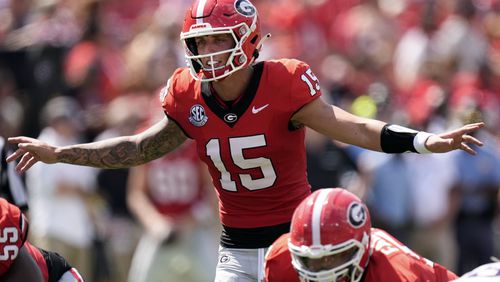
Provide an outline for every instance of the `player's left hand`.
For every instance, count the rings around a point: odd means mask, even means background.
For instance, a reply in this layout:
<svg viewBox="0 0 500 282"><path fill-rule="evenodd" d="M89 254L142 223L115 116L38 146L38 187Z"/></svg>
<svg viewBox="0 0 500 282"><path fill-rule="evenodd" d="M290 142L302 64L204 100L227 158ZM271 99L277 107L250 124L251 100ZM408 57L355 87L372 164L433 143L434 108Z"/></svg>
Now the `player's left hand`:
<svg viewBox="0 0 500 282"><path fill-rule="evenodd" d="M434 153L443 153L458 149L462 150L474 156L477 153L469 146L472 144L479 146L483 146L483 143L474 137L469 134L485 126L483 122L476 123L468 124L458 129L447 132L441 134L431 135L427 140L425 144L426 148L430 151Z"/></svg>

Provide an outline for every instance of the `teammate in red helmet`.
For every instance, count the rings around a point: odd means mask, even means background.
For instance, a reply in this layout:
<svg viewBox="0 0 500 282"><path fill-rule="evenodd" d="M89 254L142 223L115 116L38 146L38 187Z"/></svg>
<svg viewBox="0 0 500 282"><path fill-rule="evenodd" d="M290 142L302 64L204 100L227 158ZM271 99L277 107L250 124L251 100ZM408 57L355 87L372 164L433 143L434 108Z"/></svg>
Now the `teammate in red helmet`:
<svg viewBox="0 0 500 282"><path fill-rule="evenodd" d="M267 282L291 282L295 281L308 282L316 281L321 282L350 282L417 281L442 282L454 280L457 276L440 265L420 256L386 232L380 229L372 228L369 211L365 205L357 196L342 188L329 188L316 191L300 203L293 215L290 233L282 235L270 248L266 256L266 265L265 269Z"/></svg>

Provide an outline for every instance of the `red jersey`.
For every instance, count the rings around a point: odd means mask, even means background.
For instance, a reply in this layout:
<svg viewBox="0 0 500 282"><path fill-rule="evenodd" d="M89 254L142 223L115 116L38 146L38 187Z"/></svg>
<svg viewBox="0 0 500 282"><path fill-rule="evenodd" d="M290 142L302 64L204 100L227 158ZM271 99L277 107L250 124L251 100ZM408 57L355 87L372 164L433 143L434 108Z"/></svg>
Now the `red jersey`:
<svg viewBox="0 0 500 282"><path fill-rule="evenodd" d="M9 203L6 199L0 198L0 277L7 272L19 254L20 248L24 246L34 260L41 272L44 282L57 281L64 276L64 281L83 282L83 279L76 269L72 268L65 260L56 253L42 251L48 254L45 256L40 249L32 245L26 240L28 229L28 222L24 215L18 207ZM47 265L50 264L52 269Z"/></svg>
<svg viewBox="0 0 500 282"><path fill-rule="evenodd" d="M386 232L380 229L372 228L371 233L369 266L365 270L362 280L363 282L408 281L444 282L453 280L458 278L455 274L438 264L430 261L418 255ZM283 235L270 247L266 256L265 270L267 282L281 282L288 281L290 282L299 281L298 276L291 263L291 255L288 249L289 233Z"/></svg>
<svg viewBox="0 0 500 282"><path fill-rule="evenodd" d="M162 105L167 116L178 124L185 134L196 141L198 155L208 166L219 200L220 219L223 225L238 228L253 228L282 224L290 221L295 207L310 194L310 187L307 181L306 168L306 157L304 141L305 133L304 128L294 128L290 122L291 117L305 105L321 95L318 81L307 64L296 60L283 59L262 62L253 66L254 70L250 83L244 94L230 105L221 101L208 83L194 80L186 68L175 71L162 95Z"/></svg>
<svg viewBox="0 0 500 282"><path fill-rule="evenodd" d="M0 276L6 273L19 254L19 250L23 246L26 239L28 227L28 222L18 207L9 203L4 199L0 197Z"/></svg>
<svg viewBox="0 0 500 282"><path fill-rule="evenodd" d="M25 248L27 249L31 256L35 261L39 268L42 274L44 281L47 282L49 281L49 274L47 266L47 264L43 255L39 249L28 242L25 243Z"/></svg>
<svg viewBox="0 0 500 282"><path fill-rule="evenodd" d="M280 236L269 248L266 254L265 259L265 282L300 282L299 278L297 273L293 267L291 261L292 259L291 254L288 248L288 242L290 237L290 233L287 233Z"/></svg>
<svg viewBox="0 0 500 282"><path fill-rule="evenodd" d="M28 251L36 263L39 268L41 272L43 277L43 281L47 282L54 281L77 282L84 282L83 278L77 270L69 265L65 259L58 254L54 252L46 251L38 248L32 245L28 242L25 242L25 247Z"/></svg>
<svg viewBox="0 0 500 282"><path fill-rule="evenodd" d="M147 166L148 192L152 201L159 212L169 216L183 215L189 212L193 206L203 199L204 188L202 178L201 164L197 154L195 143L190 140L172 152L163 157L148 163Z"/></svg>

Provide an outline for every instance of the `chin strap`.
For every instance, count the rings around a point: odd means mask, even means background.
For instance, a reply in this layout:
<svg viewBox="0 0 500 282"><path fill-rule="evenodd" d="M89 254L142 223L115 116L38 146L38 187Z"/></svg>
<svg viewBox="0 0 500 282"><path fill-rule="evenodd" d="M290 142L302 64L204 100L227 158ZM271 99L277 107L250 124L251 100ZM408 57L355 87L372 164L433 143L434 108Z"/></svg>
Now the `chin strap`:
<svg viewBox="0 0 500 282"><path fill-rule="evenodd" d="M265 41L271 37L271 35L272 34L268 33L267 34L263 36L263 37L259 42L256 47L257 50L261 50L260 49L264 42Z"/></svg>
<svg viewBox="0 0 500 282"><path fill-rule="evenodd" d="M264 42L272 36L270 35L272 34L268 33L267 34L263 36L261 40L257 43L256 48L254 52L252 58L252 62L251 60L250 64L254 62L253 61L259 57L260 51L261 48Z"/></svg>

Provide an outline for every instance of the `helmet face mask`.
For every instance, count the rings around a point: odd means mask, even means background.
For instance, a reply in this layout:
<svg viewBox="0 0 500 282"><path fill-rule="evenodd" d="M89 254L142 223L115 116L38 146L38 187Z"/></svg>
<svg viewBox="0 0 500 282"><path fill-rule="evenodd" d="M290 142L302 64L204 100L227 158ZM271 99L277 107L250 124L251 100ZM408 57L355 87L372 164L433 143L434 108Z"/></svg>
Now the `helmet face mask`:
<svg viewBox="0 0 500 282"><path fill-rule="evenodd" d="M365 246L356 240L349 240L340 246L338 245L334 248L333 246L321 247L312 248L317 250L311 250L311 248L304 246L297 248L293 244L289 244L292 256L292 264L302 278L306 281L344 281L339 279L345 278L345 281L356 281L362 276L363 269L357 266L364 254L365 250ZM366 240L369 240L367 235ZM319 251L320 248L324 250Z"/></svg>
<svg viewBox="0 0 500 282"><path fill-rule="evenodd" d="M208 81L219 80L224 78L252 63L258 55L258 51L261 39L260 32L260 25L255 7L247 0L211 0L201 1L195 1L191 8L187 13L184 22L184 26L180 36L185 48L187 64L190 68L192 76L197 80ZM227 34L233 39L234 43L233 48L228 49L206 54L198 54L195 38L203 36L210 36ZM216 64L215 56L220 56L226 54L229 56L224 65L213 68L207 67ZM201 62L208 60L209 64L205 65Z"/></svg>
<svg viewBox="0 0 500 282"><path fill-rule="evenodd" d="M367 208L355 195L343 189L337 188L333 189L320 189L307 198L298 206L293 215L290 239L288 246L292 256L292 265L298 273L301 281L333 281L352 282L360 280L369 259L369 247L371 224Z"/></svg>
<svg viewBox="0 0 500 282"><path fill-rule="evenodd" d="M186 34L183 35L184 40L183 40L186 50L186 59L192 75L197 79L208 81L220 79L230 75L244 66L248 59L241 47L241 42L231 30L213 30L205 35L198 33L192 35ZM196 45L196 38L203 36L221 35L222 34L229 34L233 40L234 44L233 48L205 54L199 54ZM217 64L216 63L215 57L226 54L228 55L227 61L221 66L214 68L209 68L208 66ZM201 70L206 75L201 78L197 75ZM208 60L208 64L204 65L202 61L206 58ZM236 64L236 59L237 61L240 64Z"/></svg>

